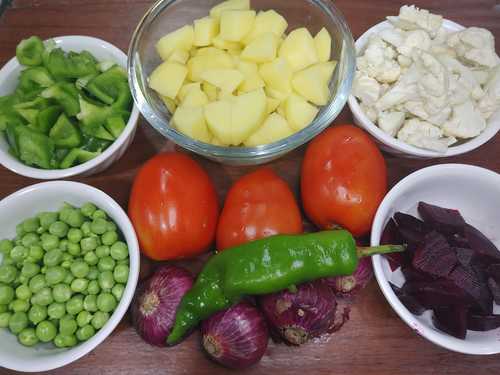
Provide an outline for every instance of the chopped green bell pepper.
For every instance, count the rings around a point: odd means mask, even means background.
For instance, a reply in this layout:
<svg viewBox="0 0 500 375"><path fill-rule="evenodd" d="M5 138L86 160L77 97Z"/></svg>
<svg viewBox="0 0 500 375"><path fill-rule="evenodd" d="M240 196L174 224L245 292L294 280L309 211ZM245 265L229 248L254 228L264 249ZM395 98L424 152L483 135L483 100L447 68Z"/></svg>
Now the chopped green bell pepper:
<svg viewBox="0 0 500 375"><path fill-rule="evenodd" d="M74 148L69 152L60 164L60 168L64 168L63 169L72 167L76 162L83 163L91 160L101 154L101 152L92 152L88 151L78 148Z"/></svg>
<svg viewBox="0 0 500 375"><path fill-rule="evenodd" d="M73 116L77 115L80 111L80 106L78 98L78 91L74 85L70 83L64 82L60 82L46 89L41 93L42 97L46 98L53 99L62 107L67 116Z"/></svg>
<svg viewBox="0 0 500 375"><path fill-rule="evenodd" d="M77 117L81 122L81 126L82 132L88 135L107 140L114 140L115 138L104 128L107 118L115 116L118 112L112 106L98 106L89 102L80 95L80 113L78 113Z"/></svg>
<svg viewBox="0 0 500 375"><path fill-rule="evenodd" d="M37 118L40 111L41 110L30 108L23 108L21 109L16 109L19 115L23 117L30 125L36 129L37 125Z"/></svg>
<svg viewBox="0 0 500 375"><path fill-rule="evenodd" d="M104 124L105 127L113 137L118 138L123 131L126 126L125 122L121 116L113 116L108 118L107 119L105 125Z"/></svg>
<svg viewBox="0 0 500 375"><path fill-rule="evenodd" d="M118 102L116 106L123 109L128 109L131 102L131 96L127 81L126 75L121 67L116 65L91 80L85 87L88 92L106 104L111 105L116 102Z"/></svg>
<svg viewBox="0 0 500 375"><path fill-rule="evenodd" d="M27 90L31 90L34 88L44 87L44 88L52 86L55 83L49 72L46 68L42 67L33 67L24 70L20 73L19 84L21 88Z"/></svg>
<svg viewBox="0 0 500 375"><path fill-rule="evenodd" d="M9 123L21 124L24 122L17 112L14 107L18 102L17 96L13 95L7 95L9 96L0 97L0 131L4 131Z"/></svg>
<svg viewBox="0 0 500 375"><path fill-rule="evenodd" d="M20 159L26 164L39 167L45 169L51 169L55 167L53 159L55 146L52 140L48 136L23 126L16 126L14 130L17 147L17 153Z"/></svg>
<svg viewBox="0 0 500 375"><path fill-rule="evenodd" d="M86 51L79 53L72 52L65 54L63 50L59 48L55 48L50 53L47 59L47 68L54 77L61 79L75 79L93 74L97 74L98 72L96 61L91 54Z"/></svg>
<svg viewBox="0 0 500 375"><path fill-rule="evenodd" d="M81 148L84 150L92 152L101 152L109 147L112 143L112 141L105 140L83 134L83 143Z"/></svg>
<svg viewBox="0 0 500 375"><path fill-rule="evenodd" d="M42 64L42 55L44 51L44 46L42 41L38 36L33 36L29 38L22 40L18 45L16 49L16 56L20 64L27 66L37 66Z"/></svg>
<svg viewBox="0 0 500 375"><path fill-rule="evenodd" d="M78 129L70 120L63 112L58 119L50 131L49 136L53 141L56 147L67 148L71 148L78 147L82 142L81 135Z"/></svg>
<svg viewBox="0 0 500 375"><path fill-rule="evenodd" d="M50 130L54 125L62 112L62 108L59 106L51 106L39 111L37 119L37 127L39 131L45 134L48 134Z"/></svg>

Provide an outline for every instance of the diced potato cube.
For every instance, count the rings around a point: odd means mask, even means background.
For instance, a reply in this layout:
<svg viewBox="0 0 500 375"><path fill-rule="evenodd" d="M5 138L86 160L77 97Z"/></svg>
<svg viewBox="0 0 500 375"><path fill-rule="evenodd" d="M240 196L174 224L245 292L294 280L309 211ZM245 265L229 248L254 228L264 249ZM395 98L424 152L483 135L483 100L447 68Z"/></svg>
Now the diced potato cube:
<svg viewBox="0 0 500 375"><path fill-rule="evenodd" d="M210 16L218 20L219 19L222 12L228 10L249 10L250 8L250 0L228 0L217 5L210 10Z"/></svg>
<svg viewBox="0 0 500 375"><path fill-rule="evenodd" d="M242 44L238 42L233 42L222 39L220 35L217 35L212 41L213 45L217 48L222 50L233 51L241 51L242 49Z"/></svg>
<svg viewBox="0 0 500 375"><path fill-rule="evenodd" d="M224 91L222 90L218 90L217 95L217 100L227 100L232 101L235 97L236 99L236 95L235 95L231 92Z"/></svg>
<svg viewBox="0 0 500 375"><path fill-rule="evenodd" d="M244 75L238 70L234 69L210 69L204 71L200 76L203 80L219 88L223 91L230 93L234 92L244 79Z"/></svg>
<svg viewBox="0 0 500 375"><path fill-rule="evenodd" d="M228 146L228 144L226 144L221 141L216 137L212 135L212 137L209 143L210 143L215 146Z"/></svg>
<svg viewBox="0 0 500 375"><path fill-rule="evenodd" d="M213 85L207 82L203 82L202 85L202 89L203 91L207 96L210 102L215 101L216 101L218 96L217 93L217 88Z"/></svg>
<svg viewBox="0 0 500 375"><path fill-rule="evenodd" d="M306 28L300 28L290 32L280 47L279 56L283 58L287 61L294 72L299 71L318 62L318 58L314 41L314 39Z"/></svg>
<svg viewBox="0 0 500 375"><path fill-rule="evenodd" d="M183 65L171 62L164 62L155 69L149 78L149 86L161 95L165 96L172 99L175 99L188 73L188 69Z"/></svg>
<svg viewBox="0 0 500 375"><path fill-rule="evenodd" d="M331 56L331 49L332 39L329 33L326 28L322 28L315 37L314 40L315 45L319 62L326 62L330 60Z"/></svg>
<svg viewBox="0 0 500 375"><path fill-rule="evenodd" d="M286 94L291 92L291 81L293 73L291 68L285 59L281 58L278 58L273 61L268 63L263 64L260 66L259 73L268 87Z"/></svg>
<svg viewBox="0 0 500 375"><path fill-rule="evenodd" d="M286 101L282 101L278 107L276 111L278 114L285 118L286 118L286 109L285 107Z"/></svg>
<svg viewBox="0 0 500 375"><path fill-rule="evenodd" d="M241 145L262 123L266 114L267 106L267 101L266 96L263 90L259 89L252 92L246 93L239 96L234 99L232 109L232 145Z"/></svg>
<svg viewBox="0 0 500 375"><path fill-rule="evenodd" d="M167 61L171 62L175 62L185 65L187 61L189 58L189 52L185 50L176 50L174 51L173 51L167 60Z"/></svg>
<svg viewBox="0 0 500 375"><path fill-rule="evenodd" d="M164 96L162 96L160 95L161 98L168 110L171 114L174 114L175 110L176 112L177 105L176 101Z"/></svg>
<svg viewBox="0 0 500 375"><path fill-rule="evenodd" d="M173 117L172 121L177 130L191 138L207 143L212 139L207 127L203 107L194 108L181 106L176 111Z"/></svg>
<svg viewBox="0 0 500 375"><path fill-rule="evenodd" d="M307 100L319 106L322 106L327 104L330 98L331 93L328 84L329 83L328 74L331 70L331 67L324 66L328 63L319 63L296 73L295 74L292 80L293 89L299 94Z"/></svg>
<svg viewBox="0 0 500 375"><path fill-rule="evenodd" d="M258 67L256 63L245 61L239 61L237 65L237 69L246 77L238 89L239 93L243 93L253 91L257 89L265 87L265 83L258 73Z"/></svg>
<svg viewBox="0 0 500 375"><path fill-rule="evenodd" d="M211 17L205 17L194 21L194 40L193 44L198 47L207 46L211 45L213 39L219 32L219 24L217 20Z"/></svg>
<svg viewBox="0 0 500 375"><path fill-rule="evenodd" d="M209 101L207 95L198 87L199 88L194 88L189 91L180 104L184 107L202 107L206 105Z"/></svg>
<svg viewBox="0 0 500 375"><path fill-rule="evenodd" d="M224 144L229 146L232 142L232 133L231 112L232 106L230 100L225 100L221 101L217 101L207 104L204 108L204 114L208 127L212 134Z"/></svg>
<svg viewBox="0 0 500 375"><path fill-rule="evenodd" d="M284 93L282 92L269 87L270 86L266 86L265 89L265 90L267 97L268 97L278 100L280 103L286 100L291 93L291 91L288 93Z"/></svg>
<svg viewBox="0 0 500 375"><path fill-rule="evenodd" d="M193 45L194 37L194 30L192 25L187 25L170 33L161 38L156 45L157 52L165 62L175 50L182 50L189 51Z"/></svg>
<svg viewBox="0 0 500 375"><path fill-rule="evenodd" d="M280 100L268 97L267 100L267 114L271 114L273 112L277 109L281 102Z"/></svg>
<svg viewBox="0 0 500 375"><path fill-rule="evenodd" d="M327 84L329 84L335 70L337 63L336 61L330 61L326 62L317 64L318 69L322 72L323 79L324 79Z"/></svg>
<svg viewBox="0 0 500 375"><path fill-rule="evenodd" d="M288 26L286 19L274 10L270 10L266 11L262 11L257 14L254 25L251 32L244 38L243 43L248 44L264 33L270 32L274 34L279 38L281 38Z"/></svg>
<svg viewBox="0 0 500 375"><path fill-rule="evenodd" d="M197 51L194 56L198 56L196 57L203 56L215 56L223 54L226 54L226 52L219 48L214 46L210 46L208 47L204 47L197 49Z"/></svg>
<svg viewBox="0 0 500 375"><path fill-rule="evenodd" d="M187 66L189 71L188 78L194 82L202 80L201 75L204 71L212 69L232 69L234 66L232 57L224 51L219 52L221 53L207 55L197 56L194 57L189 60Z"/></svg>
<svg viewBox="0 0 500 375"><path fill-rule="evenodd" d="M250 32L254 24L256 12L252 10L228 10L221 13L220 26L220 37L226 41L239 42Z"/></svg>
<svg viewBox="0 0 500 375"><path fill-rule="evenodd" d="M292 94L287 98L285 105L286 118L291 128L296 131L299 131L308 126L315 118L319 111L317 107L307 102L305 99L298 95Z"/></svg>
<svg viewBox="0 0 500 375"><path fill-rule="evenodd" d="M256 131L244 142L245 146L250 147L268 144L273 143L282 139L288 137L293 134L293 130L290 127L285 118L278 114L273 113L266 119L261 127Z"/></svg>
<svg viewBox="0 0 500 375"><path fill-rule="evenodd" d="M255 39L245 48L241 54L241 58L250 61L257 63L264 63L272 61L276 58L277 48L277 37L272 33L265 33Z"/></svg>
<svg viewBox="0 0 500 375"><path fill-rule="evenodd" d="M200 82L196 82L194 83L187 83L183 85L179 91L177 96L180 101L182 102L190 91L194 89L200 89L201 85L201 83Z"/></svg>

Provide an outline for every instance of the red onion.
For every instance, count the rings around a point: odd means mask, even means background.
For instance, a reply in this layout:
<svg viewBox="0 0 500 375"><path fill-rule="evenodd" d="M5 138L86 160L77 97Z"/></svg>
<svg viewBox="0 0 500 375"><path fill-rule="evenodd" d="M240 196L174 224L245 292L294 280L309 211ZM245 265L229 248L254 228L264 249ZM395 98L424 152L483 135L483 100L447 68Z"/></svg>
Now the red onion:
<svg viewBox="0 0 500 375"><path fill-rule="evenodd" d="M367 257L368 258L361 258L359 261L358 267L352 275L346 276L329 277L324 279L325 283L331 287L336 294L343 296L353 296L367 285L373 276L373 272L371 258Z"/></svg>
<svg viewBox="0 0 500 375"><path fill-rule="evenodd" d="M131 310L133 323L137 331L144 341L152 345L161 347L166 346L166 339L170 333L173 325L177 308L183 296L193 286L193 278L189 272L183 268L167 265L159 268L150 278L140 285L133 301Z"/></svg>
<svg viewBox="0 0 500 375"><path fill-rule="evenodd" d="M293 345L299 345L303 344L312 338L316 337L328 332L334 322L336 307L336 299L332 290L325 284L321 281L316 281L298 286L297 290L293 292L287 290L272 294L260 297L260 305L271 327L273 334L277 335L286 342Z"/></svg>
<svg viewBox="0 0 500 375"><path fill-rule="evenodd" d="M202 323L202 344L209 356L217 362L227 367L240 369L248 367L260 361L267 348L269 336L268 329L264 318L258 309L246 302L242 302L228 309L217 313Z"/></svg>

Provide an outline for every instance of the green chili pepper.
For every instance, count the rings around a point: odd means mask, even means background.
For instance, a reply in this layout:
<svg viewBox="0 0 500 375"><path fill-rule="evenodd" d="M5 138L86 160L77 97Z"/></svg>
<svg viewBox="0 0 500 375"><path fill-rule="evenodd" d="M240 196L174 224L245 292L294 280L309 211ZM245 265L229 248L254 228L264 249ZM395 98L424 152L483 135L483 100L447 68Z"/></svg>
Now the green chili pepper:
<svg viewBox="0 0 500 375"><path fill-rule="evenodd" d="M50 131L49 136L53 141L56 147L67 148L71 148L78 147L81 143L81 135L78 129L70 120L64 113L61 114L56 122Z"/></svg>
<svg viewBox="0 0 500 375"><path fill-rule="evenodd" d="M51 51L46 59L46 65L51 74L56 78L65 79L75 79L93 74L97 74L98 72L96 61L92 55L86 51L80 53L70 52L65 54L63 50L59 48L56 48Z"/></svg>
<svg viewBox="0 0 500 375"><path fill-rule="evenodd" d="M78 91L74 85L70 83L64 82L60 82L46 89L41 93L42 97L50 99L54 99L63 109L67 116L74 116L80 112L80 106L78 98Z"/></svg>
<svg viewBox="0 0 500 375"><path fill-rule="evenodd" d="M42 55L44 51L44 46L42 41L38 36L33 36L29 38L22 40L18 45L16 49L16 56L20 64L27 66L37 66L42 64Z"/></svg>
<svg viewBox="0 0 500 375"><path fill-rule="evenodd" d="M175 344L188 332L200 322L218 311L225 309L236 303L245 295L260 295L276 292L302 283L320 278L353 274L358 264L358 258L375 254L403 251L405 247L389 245L369 248L356 248L355 240L350 233L344 230L337 230L301 235L279 235L247 243L215 255L207 262L192 288L182 299L176 314L174 327L167 339L168 344Z"/></svg>

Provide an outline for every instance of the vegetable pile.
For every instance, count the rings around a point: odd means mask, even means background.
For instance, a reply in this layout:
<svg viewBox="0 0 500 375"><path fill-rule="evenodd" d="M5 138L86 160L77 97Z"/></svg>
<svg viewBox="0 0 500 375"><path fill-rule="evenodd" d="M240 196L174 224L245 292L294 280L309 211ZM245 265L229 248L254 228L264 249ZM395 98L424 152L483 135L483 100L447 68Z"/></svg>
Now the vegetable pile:
<svg viewBox="0 0 500 375"><path fill-rule="evenodd" d="M423 220L401 212L396 213L385 229L382 241L394 243L408 243L408 251L400 255L389 257L393 268L400 267L405 279L403 286L391 285L403 304L414 314L419 315L429 309L434 310L433 320L437 328L460 339L466 339L467 329L475 331L486 331L500 327L500 315L493 314L493 302L500 304L500 253L493 243L477 229L466 222L458 211L421 202L418 205L418 211Z"/></svg>
<svg viewBox="0 0 500 375"><path fill-rule="evenodd" d="M154 70L149 78L149 86L160 95L169 111L173 114L172 124L177 130L194 139L220 146L257 146L275 142L303 129L313 121L319 111L318 106L327 105L331 96L329 85L336 66L336 61L330 61L332 40L328 31L324 27L313 37L305 27L293 30L286 36L288 23L284 17L274 10L256 12L250 8L250 0L230 0L221 3L211 9L209 16L195 20L193 25L187 25L164 36L157 42L156 49L163 62Z"/></svg>
<svg viewBox="0 0 500 375"><path fill-rule="evenodd" d="M0 327L9 329L23 346L33 346L40 342L52 342L56 347L65 348L72 347L91 338L100 329L105 325L121 298L128 280L129 270L129 256L127 244L119 240L120 236L116 224L107 217L106 213L90 203L86 203L80 209L67 204L58 212L41 212L37 216L25 220L16 227L17 236L12 240L5 239L0 241L0 249L3 259L0 268Z"/></svg>
<svg viewBox="0 0 500 375"><path fill-rule="evenodd" d="M64 169L91 160L100 154L117 139L125 127L129 117L132 104L126 73L122 68L111 62L98 62L92 54L87 51L66 53L51 41L44 43L36 35L20 42L16 50L17 60L26 67L20 74L19 83L13 94L0 97L0 131L4 133L10 147L10 153L27 165L44 169Z"/></svg>

